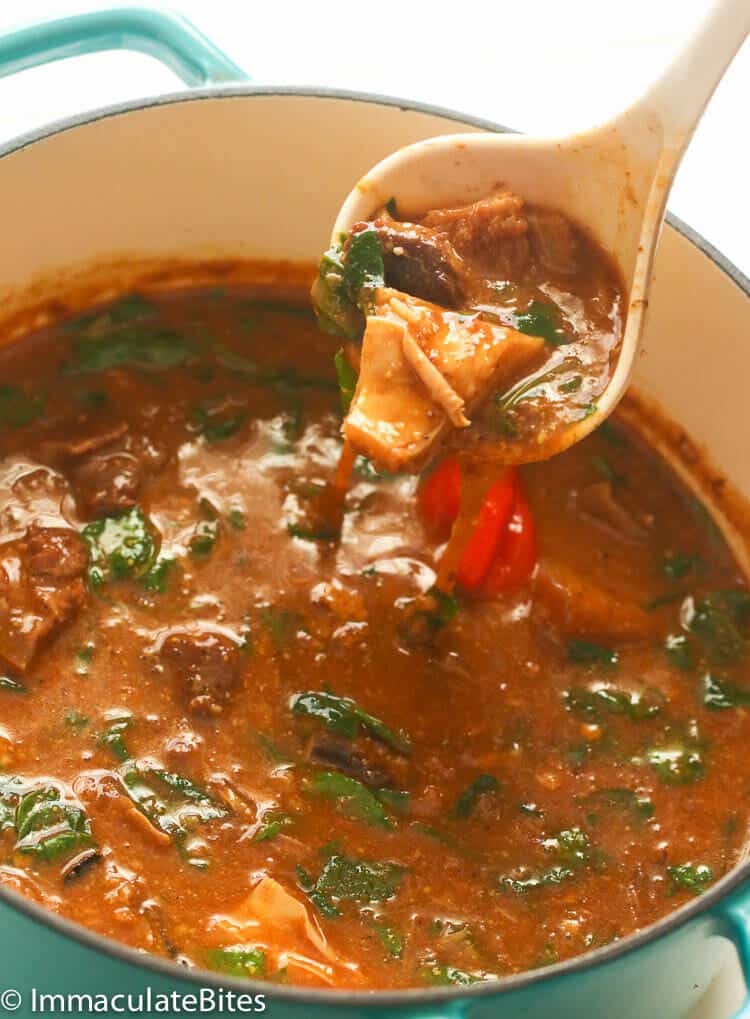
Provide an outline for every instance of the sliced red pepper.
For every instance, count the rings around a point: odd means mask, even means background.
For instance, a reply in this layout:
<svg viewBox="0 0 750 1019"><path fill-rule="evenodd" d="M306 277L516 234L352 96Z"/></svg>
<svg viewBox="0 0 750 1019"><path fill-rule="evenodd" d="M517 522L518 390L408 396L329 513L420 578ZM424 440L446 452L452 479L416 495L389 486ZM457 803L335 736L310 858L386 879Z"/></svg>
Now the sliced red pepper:
<svg viewBox="0 0 750 1019"><path fill-rule="evenodd" d="M521 585L529 579L537 560L537 546L533 516L519 479L515 493L515 500L510 521L499 544L495 558L490 567L482 586L481 594L491 596Z"/></svg>
<svg viewBox="0 0 750 1019"><path fill-rule="evenodd" d="M418 509L422 520L431 533L437 538L443 540L447 538L460 509L461 489L461 468L457 457L449 457L441 462L427 477L421 484L418 493Z"/></svg>
<svg viewBox="0 0 750 1019"><path fill-rule="evenodd" d="M485 495L477 519L476 525L464 549L456 575L457 583L466 591L476 591L481 587L492 565L510 521L514 505L517 480L517 472L515 468L506 468L501 478L492 484Z"/></svg>

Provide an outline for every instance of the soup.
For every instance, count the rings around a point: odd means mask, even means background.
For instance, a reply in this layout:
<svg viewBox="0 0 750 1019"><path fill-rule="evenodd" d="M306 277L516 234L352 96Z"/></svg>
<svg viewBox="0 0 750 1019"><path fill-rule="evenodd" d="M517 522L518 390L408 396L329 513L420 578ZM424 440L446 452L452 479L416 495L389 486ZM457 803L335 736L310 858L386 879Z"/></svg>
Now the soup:
<svg viewBox="0 0 750 1019"><path fill-rule="evenodd" d="M191 967L294 984L361 989L470 984L562 960L621 938L698 895L736 863L747 825L748 593L735 561L705 512L633 432L616 420L555 459L503 474L493 500L506 506L493 564L470 557L454 589L434 591L462 480L447 455L426 478L384 472L360 455L338 518L326 510L341 458L341 395L331 359L340 342L319 331L302 293L278 286L136 294L36 333L0 352L0 881L102 935Z"/></svg>

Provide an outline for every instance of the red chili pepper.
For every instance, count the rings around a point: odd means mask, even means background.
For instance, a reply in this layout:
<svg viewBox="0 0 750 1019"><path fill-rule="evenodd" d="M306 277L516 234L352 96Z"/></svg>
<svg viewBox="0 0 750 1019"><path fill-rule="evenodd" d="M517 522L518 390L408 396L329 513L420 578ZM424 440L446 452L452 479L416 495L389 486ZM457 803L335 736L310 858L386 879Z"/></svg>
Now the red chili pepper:
<svg viewBox="0 0 750 1019"><path fill-rule="evenodd" d="M507 468L500 479L492 484L488 490L482 503L477 519L476 525L464 549L456 575L457 583L466 591L476 591L481 587L492 565L510 521L514 505L517 479L517 472L515 468Z"/></svg>
<svg viewBox="0 0 750 1019"><path fill-rule="evenodd" d="M427 477L420 486L418 494L418 508L421 518L430 531L438 538L443 540L447 538L453 524L459 513L461 493L461 468L457 457L449 457L441 462Z"/></svg>
<svg viewBox="0 0 750 1019"><path fill-rule="evenodd" d="M483 583L481 594L491 596L523 584L530 576L537 561L537 547L533 517L524 492L519 480L515 494L515 500L510 521L500 542L496 556Z"/></svg>

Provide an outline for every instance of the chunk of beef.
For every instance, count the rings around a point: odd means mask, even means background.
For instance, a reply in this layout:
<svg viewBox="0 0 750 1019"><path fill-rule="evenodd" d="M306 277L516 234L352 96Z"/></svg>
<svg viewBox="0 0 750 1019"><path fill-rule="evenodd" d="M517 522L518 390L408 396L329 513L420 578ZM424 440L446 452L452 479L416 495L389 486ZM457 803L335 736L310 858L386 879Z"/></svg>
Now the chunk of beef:
<svg viewBox="0 0 750 1019"><path fill-rule="evenodd" d="M71 529L31 526L27 533L25 544L27 570L31 578L42 583L53 581L70 580L82 577L87 565L87 552L86 547L79 534Z"/></svg>
<svg viewBox="0 0 750 1019"><path fill-rule="evenodd" d="M133 508L136 504L143 476L143 463L133 454L123 451L94 453L83 460L72 470L71 479L79 512L86 518L112 515Z"/></svg>
<svg viewBox="0 0 750 1019"><path fill-rule="evenodd" d="M422 218L421 224L444 234L450 240L457 252L471 263L496 278L514 278L526 269L531 259L529 225L525 212L523 199L510 192L501 192L467 206L431 211Z"/></svg>
<svg viewBox="0 0 750 1019"><path fill-rule="evenodd" d="M36 525L29 528L24 539L3 546L0 561L0 659L21 673L27 671L40 645L74 617L84 603L86 594L83 578L87 563L86 549L79 535L71 529L43 527Z"/></svg>
<svg viewBox="0 0 750 1019"><path fill-rule="evenodd" d="M531 247L536 260L543 268L554 274L569 274L577 272L580 268L581 249L578 235L574 226L564 215L550 210L527 210L527 217Z"/></svg>
<svg viewBox="0 0 750 1019"><path fill-rule="evenodd" d="M467 287L469 270L446 236L418 224L399 222L383 215L374 221L383 256L386 282L388 286L431 302L451 308L458 308L464 303Z"/></svg>
<svg viewBox="0 0 750 1019"><path fill-rule="evenodd" d="M181 684L190 711L196 715L215 716L221 714L230 699L239 675L240 667L238 647L228 638L215 632L204 632L196 634L173 634L166 639L161 649L161 656Z"/></svg>
<svg viewBox="0 0 750 1019"><path fill-rule="evenodd" d="M641 543L648 538L649 530L647 524L632 511L627 508L614 490L611 482L605 480L588 485L576 494L576 505L583 517L597 526L611 538L628 544Z"/></svg>
<svg viewBox="0 0 750 1019"><path fill-rule="evenodd" d="M562 636L588 639L605 643L612 641L638 642L650 639L658 628L658 623L636 603L628 600L621 595L598 584L566 564L544 559L535 577L534 594L537 607L541 610L540 617Z"/></svg>
<svg viewBox="0 0 750 1019"><path fill-rule="evenodd" d="M96 435L47 444L45 454L54 462L62 466L68 473L79 513L86 519L97 518L122 512L135 507L145 471L144 458L128 435L128 424L122 423Z"/></svg>
<svg viewBox="0 0 750 1019"><path fill-rule="evenodd" d="M344 427L344 434L355 448L389 470L421 470L453 425L461 427L469 423L466 417L496 386L510 382L536 360L545 341L475 317L462 316L399 292L383 289L377 292L375 314L369 317L363 343L358 384Z"/></svg>

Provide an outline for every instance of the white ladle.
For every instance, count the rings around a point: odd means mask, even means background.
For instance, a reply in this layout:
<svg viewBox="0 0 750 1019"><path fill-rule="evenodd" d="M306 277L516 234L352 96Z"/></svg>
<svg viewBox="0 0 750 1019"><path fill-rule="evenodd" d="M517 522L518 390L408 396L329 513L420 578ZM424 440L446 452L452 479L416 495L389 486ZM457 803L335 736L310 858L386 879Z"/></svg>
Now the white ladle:
<svg viewBox="0 0 750 1019"><path fill-rule="evenodd" d="M606 391L600 395L595 412L566 430L562 444L555 442L555 451L571 445L593 430L611 413L627 387L639 347L648 300L654 256L663 221L667 197L682 156L702 114L721 77L750 30L750 0L717 0L673 63L639 100L604 125L564 138L538 138L514 134L458 134L434 138L405 147L379 163L357 183L342 206L332 232L334 240L395 197L400 215L414 216L425 211L470 203L505 187L523 196L527 201L557 209L582 226L615 258L627 288L627 312L620 358ZM721 177L705 183L715 188Z"/></svg>

